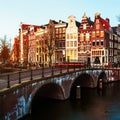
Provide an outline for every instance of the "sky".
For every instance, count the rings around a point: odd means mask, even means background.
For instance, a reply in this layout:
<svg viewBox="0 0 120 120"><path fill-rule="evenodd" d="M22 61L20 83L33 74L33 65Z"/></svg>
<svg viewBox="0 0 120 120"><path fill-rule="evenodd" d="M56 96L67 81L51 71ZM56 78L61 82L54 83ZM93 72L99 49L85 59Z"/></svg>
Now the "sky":
<svg viewBox="0 0 120 120"><path fill-rule="evenodd" d="M3 38L6 34L7 38L7 39L11 39L13 43L15 37L18 35L18 31L20 23L21 22L25 24L39 25L43 25L48 23L50 19L58 21L61 20L68 22L68 18L70 15L74 15L75 16L77 21L81 22L82 17L84 14L84 13L94 21L94 17L96 12L97 12L101 13L101 17L105 19L108 18L110 19L110 25L112 26L116 26L120 23L118 20L118 16L120 16L120 0L0 0L0 38Z"/></svg>

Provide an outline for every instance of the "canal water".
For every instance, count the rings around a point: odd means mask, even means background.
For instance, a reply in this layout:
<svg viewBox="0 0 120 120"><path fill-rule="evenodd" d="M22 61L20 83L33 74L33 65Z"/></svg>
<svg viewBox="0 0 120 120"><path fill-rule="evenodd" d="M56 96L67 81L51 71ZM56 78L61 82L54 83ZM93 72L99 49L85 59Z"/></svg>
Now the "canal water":
<svg viewBox="0 0 120 120"><path fill-rule="evenodd" d="M45 100L42 102L41 103L37 102L33 105L35 105L33 108L32 115L28 115L27 117L23 118L23 120L120 120L120 82L116 82L114 83L110 83L106 85L104 85L104 89L103 90L91 89L85 88L81 88L81 99L77 99L77 100L70 99L63 101L49 100Z"/></svg>

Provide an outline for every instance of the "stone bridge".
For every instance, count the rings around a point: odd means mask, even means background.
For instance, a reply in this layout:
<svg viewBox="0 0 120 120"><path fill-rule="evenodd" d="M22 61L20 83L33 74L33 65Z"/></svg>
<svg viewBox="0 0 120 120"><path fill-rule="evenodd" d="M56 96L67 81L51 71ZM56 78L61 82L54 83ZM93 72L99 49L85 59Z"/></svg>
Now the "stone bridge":
<svg viewBox="0 0 120 120"><path fill-rule="evenodd" d="M25 82L20 84L4 90L0 92L0 119L3 120L7 120L18 119L31 112L32 111L32 107L36 102L37 101L43 100L47 98L57 99L60 100L64 100L76 95L76 87L79 86L80 86L80 88L84 87L91 88L95 88L99 86L99 83L100 79L101 79L103 83L113 82L114 81L118 81L120 77L120 69L100 69L96 68L98 69L94 69L78 70L73 72L65 73L64 73L57 75L46 77L39 79L34 80Z"/></svg>

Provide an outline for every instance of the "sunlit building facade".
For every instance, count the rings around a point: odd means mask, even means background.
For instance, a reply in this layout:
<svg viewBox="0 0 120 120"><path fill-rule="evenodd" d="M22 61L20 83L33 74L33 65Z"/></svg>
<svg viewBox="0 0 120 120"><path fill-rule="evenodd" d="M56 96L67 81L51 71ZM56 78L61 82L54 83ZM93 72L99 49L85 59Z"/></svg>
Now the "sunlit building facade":
<svg viewBox="0 0 120 120"><path fill-rule="evenodd" d="M85 13L84 14L82 17L81 26L80 24L79 30L79 34L78 49L78 60L81 62L86 62L84 63L90 62L91 52L91 28L93 24L93 23L90 18L87 17Z"/></svg>
<svg viewBox="0 0 120 120"><path fill-rule="evenodd" d="M36 51L35 48L35 44L36 40L34 32L36 32L37 29L41 27L39 26L27 24L22 24L21 22L19 32L20 47L20 54L18 55L20 55L19 59L20 57L19 62L22 64L27 64L29 62L35 62L35 56L33 55Z"/></svg>
<svg viewBox="0 0 120 120"><path fill-rule="evenodd" d="M32 63L32 64L36 63L36 49L37 51L36 46L36 36L34 30L34 26L29 26L29 30L28 41L29 39L28 46L28 63Z"/></svg>
<svg viewBox="0 0 120 120"><path fill-rule="evenodd" d="M77 22L75 16L69 16L68 19L68 25L66 29L66 58L67 62L68 60L72 62L73 61L78 61L78 28L80 24L81 23Z"/></svg>
<svg viewBox="0 0 120 120"><path fill-rule="evenodd" d="M94 24L91 29L91 40L92 44L91 49L91 65L97 64L102 65L108 65L109 57L109 36L110 28L109 19L107 18L108 19L104 19L99 15L101 14L97 13L95 15Z"/></svg>
<svg viewBox="0 0 120 120"><path fill-rule="evenodd" d="M58 24L55 25L55 63L64 62L65 60L65 45L66 35L66 31L67 23L61 20L59 20Z"/></svg>
<svg viewBox="0 0 120 120"><path fill-rule="evenodd" d="M26 64L30 63L34 64L38 64L41 66L47 66L51 64L68 61L69 59L69 62L76 61L82 62L94 66L94 65L107 66L111 63L115 63L120 62L120 24L119 26L111 27L110 25L110 21L108 18L104 19L101 17L100 13L95 13L95 17L93 22L85 13L82 17L81 23L77 21L76 22L76 17L72 15L68 17L68 23L61 20L57 22L54 20L49 20L48 24L42 25L41 26L37 25L24 24L22 23L20 24L19 35L15 38L13 50L12 54L15 54L11 56L13 56L14 62L18 62L22 64Z"/></svg>

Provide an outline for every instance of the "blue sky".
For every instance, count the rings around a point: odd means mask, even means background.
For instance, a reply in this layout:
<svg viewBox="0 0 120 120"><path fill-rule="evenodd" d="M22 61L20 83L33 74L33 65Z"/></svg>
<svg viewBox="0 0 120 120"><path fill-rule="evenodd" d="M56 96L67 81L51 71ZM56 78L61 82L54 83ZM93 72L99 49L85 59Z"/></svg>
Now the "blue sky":
<svg viewBox="0 0 120 120"><path fill-rule="evenodd" d="M11 38L13 42L13 38L18 35L18 31L20 22L22 22L28 24L41 25L45 24L49 22L49 19L52 19L57 21L59 20L63 20L67 22L68 18L68 16L72 15L76 16L76 20L80 22L81 22L81 19L84 13L93 20L94 20L94 16L96 12L97 12L101 13L101 17L106 18L107 16L110 20L110 22L111 26L115 26L119 24L120 24L120 23L117 18L120 14L120 0L0 0L0 38L3 38L4 35L7 35L8 40L9 39Z"/></svg>

